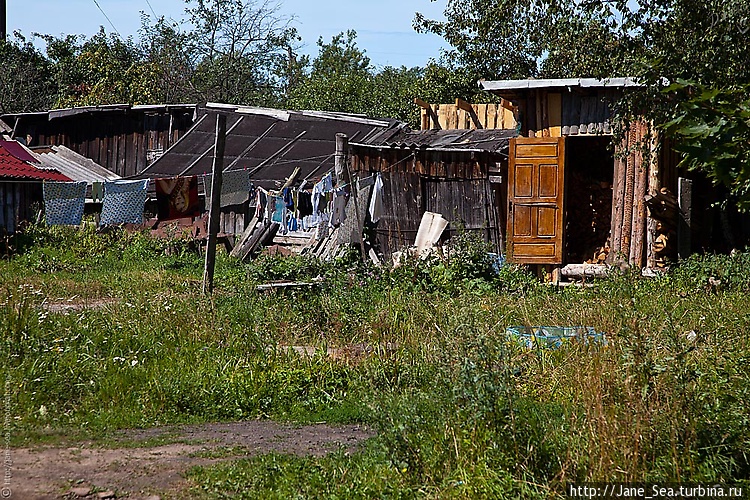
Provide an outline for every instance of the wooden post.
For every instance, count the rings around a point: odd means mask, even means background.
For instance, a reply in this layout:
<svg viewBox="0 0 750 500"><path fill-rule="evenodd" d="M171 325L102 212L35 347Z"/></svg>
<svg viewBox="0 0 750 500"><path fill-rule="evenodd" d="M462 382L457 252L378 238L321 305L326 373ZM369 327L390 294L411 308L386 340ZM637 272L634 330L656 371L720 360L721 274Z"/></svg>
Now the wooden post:
<svg viewBox="0 0 750 500"><path fill-rule="evenodd" d="M348 157L348 135L341 133L337 133L335 140L335 164L334 166L336 178L336 182L337 188L350 183L349 171L346 164Z"/></svg>
<svg viewBox="0 0 750 500"><path fill-rule="evenodd" d="M213 291L217 236L219 227L220 215L220 202L222 182L222 176L226 137L226 125L227 119L226 115L221 113L217 115L214 159L212 169L212 193L210 203L207 244L204 274L202 291L204 295L210 295Z"/></svg>
<svg viewBox="0 0 750 500"><path fill-rule="evenodd" d="M634 149L637 137L636 130L637 126L637 122L631 122L627 131L628 137L628 147L629 153L627 157L627 165L625 179L625 192L623 200L623 222L620 251L626 260L629 259L632 234L633 210L635 179L635 154Z"/></svg>
<svg viewBox="0 0 750 500"><path fill-rule="evenodd" d="M678 177L678 199L680 211L677 234L678 244L678 259L686 259L691 253L692 211L692 180L682 177Z"/></svg>
<svg viewBox="0 0 750 500"><path fill-rule="evenodd" d="M649 128L651 136L649 151L649 160L648 195L655 196L661 188L660 183L659 141L659 135L652 123ZM656 241L657 236L657 223L656 219L649 217L648 221L647 242L647 268L652 269L656 266L656 258L653 246Z"/></svg>
<svg viewBox="0 0 750 500"><path fill-rule="evenodd" d="M633 199L633 212L632 233L630 255L630 262L634 267L643 268L643 255L646 220L645 197L648 185L648 172L645 166L643 151L646 126L644 122L639 122L637 130L637 150L635 153L635 185Z"/></svg>
<svg viewBox="0 0 750 500"><path fill-rule="evenodd" d="M606 262L612 264L620 259L624 207L625 185L627 158L622 156L627 149L627 140L625 137L615 149L612 207L612 214L610 236L610 246L611 250Z"/></svg>

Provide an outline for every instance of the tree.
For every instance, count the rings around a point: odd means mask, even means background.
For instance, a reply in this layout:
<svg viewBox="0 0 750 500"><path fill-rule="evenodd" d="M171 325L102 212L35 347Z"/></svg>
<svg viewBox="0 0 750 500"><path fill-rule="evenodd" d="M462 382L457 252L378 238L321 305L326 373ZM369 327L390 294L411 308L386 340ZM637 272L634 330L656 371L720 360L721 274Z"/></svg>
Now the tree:
<svg viewBox="0 0 750 500"><path fill-rule="evenodd" d="M143 13L140 33L140 48L142 55L152 77L152 96L155 102L167 104L195 102L199 98L192 82L198 62L190 32L181 30L179 23L167 21L164 17L160 17L152 24L149 17Z"/></svg>
<svg viewBox="0 0 750 500"><path fill-rule="evenodd" d="M190 6L186 10L195 29L192 33L193 47L199 60L192 85L204 101L216 101L240 104L256 104L273 105L281 99L277 90L283 86L278 69L287 66L290 50L299 38L289 19L278 14L279 8L278 3L268 0L185 0Z"/></svg>
<svg viewBox="0 0 750 500"><path fill-rule="evenodd" d="M51 75L51 65L41 52L37 50L31 42L27 40L19 33L15 33L13 40L0 40L0 113L12 113L28 111L38 111L47 109L53 104L54 84Z"/></svg>
<svg viewBox="0 0 750 500"><path fill-rule="evenodd" d="M97 34L79 45L77 37L69 35L61 38L46 36L48 56L54 65L57 88L56 107L63 107L123 103L139 104L155 102L156 96L154 91L152 67L144 63L141 52L132 39L123 40L118 36L108 35L102 27Z"/></svg>
<svg viewBox="0 0 750 500"><path fill-rule="evenodd" d="M416 31L436 34L443 37L453 48L444 54L443 63L450 68L460 67L473 72L478 78L495 79L509 79L548 76L597 76L615 71L627 49L621 40L628 39L627 34L618 31L605 1L582 2L574 0L448 0L445 12L446 21L431 20L418 13L413 21Z"/></svg>
<svg viewBox="0 0 750 500"><path fill-rule="evenodd" d="M750 209L750 86L736 86L720 90L714 89L692 82L679 80L664 91L678 103L677 117L662 126L666 131L678 139L676 149L683 154L682 165L690 169L704 171L715 185L721 185L727 188L736 199L737 206L745 210Z"/></svg>
<svg viewBox="0 0 750 500"><path fill-rule="evenodd" d="M319 53L297 86L291 90L285 103L287 107L298 109L307 109L362 114L372 117L400 119L415 124L418 120L418 114L413 103L414 96L418 95L421 84L422 70L418 68L402 68L386 67L378 72L372 65L364 50L359 49L356 44L356 32L352 30L333 36L330 43L325 43L322 38L318 40Z"/></svg>

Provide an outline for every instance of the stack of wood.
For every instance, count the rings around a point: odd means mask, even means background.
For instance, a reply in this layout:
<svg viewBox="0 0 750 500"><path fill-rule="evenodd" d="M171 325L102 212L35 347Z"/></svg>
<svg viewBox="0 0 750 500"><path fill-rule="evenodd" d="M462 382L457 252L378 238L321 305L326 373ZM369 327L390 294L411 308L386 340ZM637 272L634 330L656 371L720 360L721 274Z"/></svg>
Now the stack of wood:
<svg viewBox="0 0 750 500"><path fill-rule="evenodd" d="M676 230L679 217L679 206L676 197L666 188L662 188L654 195L649 195L645 197L649 217L656 220L654 240L652 245L652 249L654 253L654 265L658 268L665 268L670 260L674 259L676 255Z"/></svg>
<svg viewBox="0 0 750 500"><path fill-rule="evenodd" d="M587 264L605 264L608 256L610 252L610 248L609 241L604 245L595 249L591 257L584 262Z"/></svg>
<svg viewBox="0 0 750 500"><path fill-rule="evenodd" d="M569 192L573 193L582 201L569 204L568 218L569 222L568 233L568 244L571 261L598 263L601 255L606 259L609 252L609 246L606 242L610 232L612 189L610 183L593 179L574 172L569 177Z"/></svg>

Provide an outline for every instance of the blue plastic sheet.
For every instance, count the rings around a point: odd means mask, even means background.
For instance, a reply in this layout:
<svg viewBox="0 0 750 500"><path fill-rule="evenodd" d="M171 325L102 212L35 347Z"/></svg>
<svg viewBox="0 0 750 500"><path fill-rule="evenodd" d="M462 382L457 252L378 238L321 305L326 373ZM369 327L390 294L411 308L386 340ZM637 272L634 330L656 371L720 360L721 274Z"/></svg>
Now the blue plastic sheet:
<svg viewBox="0 0 750 500"><path fill-rule="evenodd" d="M594 327L587 327L581 326L573 327L551 326L511 326L506 329L506 334L517 340L523 345L530 349L557 349L571 342L581 342L585 344L593 344L606 345L607 341L604 333L597 332Z"/></svg>

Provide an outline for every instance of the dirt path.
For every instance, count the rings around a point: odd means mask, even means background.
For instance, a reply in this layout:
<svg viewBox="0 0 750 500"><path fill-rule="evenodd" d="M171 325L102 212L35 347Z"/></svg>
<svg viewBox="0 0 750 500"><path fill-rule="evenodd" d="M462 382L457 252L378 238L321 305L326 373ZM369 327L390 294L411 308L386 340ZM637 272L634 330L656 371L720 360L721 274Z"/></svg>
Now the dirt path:
<svg viewBox="0 0 750 500"><path fill-rule="evenodd" d="M88 492L86 498L97 499L102 491L111 491L119 498L142 499L160 499L186 498L188 484L183 475L192 466L209 464L224 460L242 458L274 451L304 456L321 456L340 447L351 449L374 434L360 425L332 426L322 424L303 426L286 425L265 421L249 421L234 423L177 426L123 432L107 449L92 443L81 443L74 447L64 448L54 447L20 448L9 450L12 463L10 489L12 499L45 499L76 498L73 487L80 496Z"/></svg>

